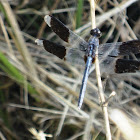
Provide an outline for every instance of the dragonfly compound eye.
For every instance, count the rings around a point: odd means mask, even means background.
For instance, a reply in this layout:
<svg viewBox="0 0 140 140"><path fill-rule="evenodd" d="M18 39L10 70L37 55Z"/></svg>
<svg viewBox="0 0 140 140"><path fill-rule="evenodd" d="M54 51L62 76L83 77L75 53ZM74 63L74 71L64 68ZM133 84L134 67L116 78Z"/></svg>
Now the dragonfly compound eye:
<svg viewBox="0 0 140 140"><path fill-rule="evenodd" d="M101 37L101 31L97 28L93 29L90 31L90 33L93 37L94 36L99 37L97 38Z"/></svg>

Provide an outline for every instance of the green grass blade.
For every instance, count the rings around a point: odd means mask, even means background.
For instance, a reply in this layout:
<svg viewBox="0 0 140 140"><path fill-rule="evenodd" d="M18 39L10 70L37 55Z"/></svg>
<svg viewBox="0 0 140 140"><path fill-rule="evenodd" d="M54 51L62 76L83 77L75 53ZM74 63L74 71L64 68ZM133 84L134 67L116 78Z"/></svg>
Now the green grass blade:
<svg viewBox="0 0 140 140"><path fill-rule="evenodd" d="M36 94L37 93L35 89L28 83L30 82L27 82L25 78L20 71L11 64L4 55L0 52L0 67L3 71L7 73L7 75L8 75L14 79L17 83L23 87L24 87L25 83L26 84L29 92L33 94Z"/></svg>
<svg viewBox="0 0 140 140"><path fill-rule="evenodd" d="M78 2L76 14L76 28L79 28L81 25L82 17L83 9L83 5L84 1L82 0L78 0Z"/></svg>

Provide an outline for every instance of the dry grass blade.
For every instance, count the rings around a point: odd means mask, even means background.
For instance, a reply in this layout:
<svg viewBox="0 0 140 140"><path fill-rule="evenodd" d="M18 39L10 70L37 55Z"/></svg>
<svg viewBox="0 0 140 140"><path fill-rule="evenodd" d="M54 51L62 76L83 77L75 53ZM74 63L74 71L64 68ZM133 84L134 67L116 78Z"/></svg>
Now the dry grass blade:
<svg viewBox="0 0 140 140"><path fill-rule="evenodd" d="M63 140L100 139L104 139L106 134L104 127L104 123L103 110L99 103L98 88L95 71L95 66L93 65L88 79L86 92L81 111L77 107L77 103L83 75L84 66L68 63L61 60L47 52L45 52L43 48L36 45L34 41L38 36L67 47L68 45L61 41L50 29L43 20L44 16L51 13L66 25L69 29L75 29L76 20L77 1L73 0L63 0L63 2L59 0L55 3L52 1L46 1L34 0L36 1L24 0L21 2L18 0L0 0L0 10L1 14L0 19L0 80L0 139L31 139L35 138L38 139ZM95 7L92 13L90 10L90 5L89 1L78 1L82 4L79 8L81 18L78 22L81 24L75 32L87 41L89 38L89 33L91 29L91 24L90 11L92 18L92 28L99 27L102 33L102 37L100 39L100 44L108 42L128 41L128 40L140 38L139 22L139 16L140 10L138 0L126 0L122 1L118 0L113 1L109 0L103 1L95 0L90 1L95 2L96 10L96 24L95 21ZM106 101L102 105L108 105L109 115L112 114L112 109L117 108L123 110L123 119L130 120L130 129L137 137L140 131L140 130L135 128L140 126L135 125L140 118L139 110L140 84L140 71L136 72L138 73L117 75L101 75L103 87L104 94ZM112 115L110 116L112 138L122 140L122 136L129 140L129 138L124 134L123 130L127 130L126 128L122 130L118 123L112 119ZM134 55L131 57L140 61L140 57ZM114 97L114 91L116 94Z"/></svg>
<svg viewBox="0 0 140 140"><path fill-rule="evenodd" d="M117 14L121 12L131 5L132 4L138 1L139 0L126 0L128 1L123 1L122 3L115 7L111 10L105 13L98 17L97 16L97 20L98 26L104 22L108 19Z"/></svg>
<svg viewBox="0 0 140 140"><path fill-rule="evenodd" d="M4 35L9 48L10 53L13 55L14 53L12 49L12 44L11 46L10 40L8 36L8 34L6 30L1 16L0 17L0 22L2 29Z"/></svg>
<svg viewBox="0 0 140 140"><path fill-rule="evenodd" d="M105 99L105 97L102 84L100 70L98 56L98 49L96 49L96 56L95 63L96 77L98 85L98 90L99 100L100 100L103 112L105 125L106 137L107 140L111 140L112 139L111 136L110 126L109 121L109 117L107 107L107 105L104 105ZM92 25L92 29L96 28L95 19L95 2L94 4L93 0L90 1L91 9L91 16L92 22L91 20Z"/></svg>
<svg viewBox="0 0 140 140"><path fill-rule="evenodd" d="M37 76L36 73L35 69L34 64L30 55L27 49L24 39L22 35L19 27L14 14L8 2L4 1L6 2L2 2L4 8L6 13L7 19L9 22L15 35L16 46L21 54L26 64L29 69L29 71L31 71L33 75L34 76L36 77Z"/></svg>

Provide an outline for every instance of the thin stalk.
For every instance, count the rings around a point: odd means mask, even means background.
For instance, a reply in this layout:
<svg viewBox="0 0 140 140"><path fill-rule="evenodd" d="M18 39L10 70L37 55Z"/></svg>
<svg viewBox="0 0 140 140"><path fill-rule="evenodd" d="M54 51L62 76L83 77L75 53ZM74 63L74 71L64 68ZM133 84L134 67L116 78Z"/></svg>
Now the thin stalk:
<svg viewBox="0 0 140 140"><path fill-rule="evenodd" d="M95 63L96 77L98 85L98 91L99 97L102 107L104 118L104 122L106 134L106 138L107 140L111 140L112 139L111 137L111 133L110 129L109 120L108 114L107 105L104 105L105 99L103 88L101 80L101 77L99 64L98 55L97 56L98 52L98 50L97 48L96 55ZM95 12L95 2L94 0L90 0L91 12L91 17L92 29L96 28Z"/></svg>

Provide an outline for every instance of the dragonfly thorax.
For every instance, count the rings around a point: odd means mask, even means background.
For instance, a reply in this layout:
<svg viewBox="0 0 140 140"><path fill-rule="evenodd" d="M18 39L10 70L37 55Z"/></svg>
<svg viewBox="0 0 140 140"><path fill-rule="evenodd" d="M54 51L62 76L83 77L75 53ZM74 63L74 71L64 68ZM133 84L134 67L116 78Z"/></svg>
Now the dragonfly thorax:
<svg viewBox="0 0 140 140"><path fill-rule="evenodd" d="M94 44L90 45L90 43L86 51L86 57L94 57L95 55L96 46Z"/></svg>

